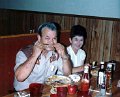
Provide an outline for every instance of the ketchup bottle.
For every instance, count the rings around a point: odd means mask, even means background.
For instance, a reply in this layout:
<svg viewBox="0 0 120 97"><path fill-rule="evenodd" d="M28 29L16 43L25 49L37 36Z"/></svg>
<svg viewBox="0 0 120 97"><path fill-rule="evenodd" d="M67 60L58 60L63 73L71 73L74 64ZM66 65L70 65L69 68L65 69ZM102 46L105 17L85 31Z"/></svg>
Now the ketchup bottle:
<svg viewBox="0 0 120 97"><path fill-rule="evenodd" d="M84 66L84 71L81 82L81 91L88 92L89 90L90 83L89 72L89 67L88 66Z"/></svg>

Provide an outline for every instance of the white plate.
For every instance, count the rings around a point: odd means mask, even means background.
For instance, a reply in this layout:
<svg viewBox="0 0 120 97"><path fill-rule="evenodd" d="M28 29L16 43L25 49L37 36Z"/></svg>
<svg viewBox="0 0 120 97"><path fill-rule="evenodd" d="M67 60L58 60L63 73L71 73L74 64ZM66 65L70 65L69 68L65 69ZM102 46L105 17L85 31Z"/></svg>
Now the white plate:
<svg viewBox="0 0 120 97"><path fill-rule="evenodd" d="M50 76L45 83L48 85L51 85L55 87L62 86L66 86L70 84L71 84L71 79L69 77L60 75L52 75L54 76Z"/></svg>
<svg viewBox="0 0 120 97"><path fill-rule="evenodd" d="M81 81L80 80L80 76L76 74L73 74L68 76L75 82Z"/></svg>

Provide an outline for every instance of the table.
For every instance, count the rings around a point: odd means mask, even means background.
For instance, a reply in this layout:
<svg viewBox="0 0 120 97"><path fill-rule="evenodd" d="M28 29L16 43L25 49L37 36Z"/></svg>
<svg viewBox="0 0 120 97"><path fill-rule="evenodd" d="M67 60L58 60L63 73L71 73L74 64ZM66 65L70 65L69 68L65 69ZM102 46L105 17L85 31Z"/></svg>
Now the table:
<svg viewBox="0 0 120 97"><path fill-rule="evenodd" d="M120 64L117 64L116 66L116 70L115 70L112 84L112 97L120 97L120 88L117 87L118 80L120 80L120 75L119 77L120 71ZM49 97L50 93L50 91L51 87L47 85L45 85L44 88L43 92L43 96L41 97ZM92 77L91 81L92 79L91 84L91 86L95 86L96 84L95 85L95 80L94 79L96 78ZM3 97L14 97L14 93L10 94L9 94ZM95 97L96 93L97 92L91 92L92 97ZM69 95L66 97L78 97L75 95ZM30 90L25 90L28 91Z"/></svg>
<svg viewBox="0 0 120 97"><path fill-rule="evenodd" d="M117 80L113 81L112 95L112 97L120 97L120 88L117 88L116 86L117 84ZM41 97L49 97L50 93L50 91L51 87L47 85L45 85L44 88L43 92L43 96ZM14 97L14 93L10 94L9 94L3 97ZM95 96L97 92L91 92L92 97L96 97ZM77 97L77 95L69 95L66 97ZM28 90L24 90L28 92L30 91ZM108 97L110 96L105 96Z"/></svg>

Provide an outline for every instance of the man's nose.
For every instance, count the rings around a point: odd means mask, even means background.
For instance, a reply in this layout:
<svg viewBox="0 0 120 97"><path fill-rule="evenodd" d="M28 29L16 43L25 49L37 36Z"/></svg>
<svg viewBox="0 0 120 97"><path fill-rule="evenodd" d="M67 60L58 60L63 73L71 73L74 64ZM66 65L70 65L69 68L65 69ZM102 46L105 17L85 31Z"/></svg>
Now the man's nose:
<svg viewBox="0 0 120 97"><path fill-rule="evenodd" d="M54 40L51 40L50 43L52 46L54 44Z"/></svg>

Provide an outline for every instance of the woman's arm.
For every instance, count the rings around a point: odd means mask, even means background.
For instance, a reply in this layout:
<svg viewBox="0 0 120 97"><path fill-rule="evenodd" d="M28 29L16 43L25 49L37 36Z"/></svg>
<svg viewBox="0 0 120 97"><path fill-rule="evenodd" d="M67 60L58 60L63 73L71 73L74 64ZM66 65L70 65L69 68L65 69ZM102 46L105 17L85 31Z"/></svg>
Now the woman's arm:
<svg viewBox="0 0 120 97"><path fill-rule="evenodd" d="M84 70L84 66L79 66L77 67L73 67L72 69L72 73L82 72Z"/></svg>
<svg viewBox="0 0 120 97"><path fill-rule="evenodd" d="M66 53L63 58L62 56L63 64L63 69L64 75L68 76L69 75L72 73L72 66L69 58Z"/></svg>

